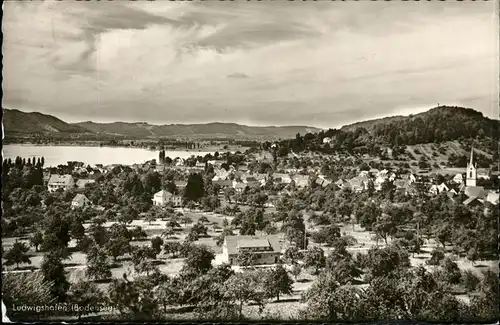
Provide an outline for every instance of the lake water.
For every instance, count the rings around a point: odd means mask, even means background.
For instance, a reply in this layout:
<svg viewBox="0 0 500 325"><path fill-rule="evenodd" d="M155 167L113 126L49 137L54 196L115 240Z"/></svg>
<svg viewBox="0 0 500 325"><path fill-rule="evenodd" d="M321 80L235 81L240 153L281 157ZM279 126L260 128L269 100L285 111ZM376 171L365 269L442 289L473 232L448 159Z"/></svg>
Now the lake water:
<svg viewBox="0 0 500 325"><path fill-rule="evenodd" d="M34 157L36 158L44 156L45 160L45 167L56 166L63 164L67 164L68 161L80 161L92 165L99 164L108 165L115 164L130 165L154 159L158 161L159 151L154 151L146 149L138 148L108 147L68 146L43 146L31 145L14 144L3 146L3 159L11 158L13 160L18 156L28 159ZM177 157L182 158L188 158L193 155L198 156L203 156L214 152L198 151L183 151L165 151L166 156L173 159Z"/></svg>

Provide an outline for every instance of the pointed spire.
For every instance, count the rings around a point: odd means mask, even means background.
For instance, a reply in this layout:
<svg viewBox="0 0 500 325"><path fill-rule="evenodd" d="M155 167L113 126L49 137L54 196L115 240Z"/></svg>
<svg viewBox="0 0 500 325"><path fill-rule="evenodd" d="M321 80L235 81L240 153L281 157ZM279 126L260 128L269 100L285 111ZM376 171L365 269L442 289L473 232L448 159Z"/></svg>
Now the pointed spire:
<svg viewBox="0 0 500 325"><path fill-rule="evenodd" d="M469 162L470 166L473 166L473 151L474 153L473 148L472 146L471 148L470 163Z"/></svg>

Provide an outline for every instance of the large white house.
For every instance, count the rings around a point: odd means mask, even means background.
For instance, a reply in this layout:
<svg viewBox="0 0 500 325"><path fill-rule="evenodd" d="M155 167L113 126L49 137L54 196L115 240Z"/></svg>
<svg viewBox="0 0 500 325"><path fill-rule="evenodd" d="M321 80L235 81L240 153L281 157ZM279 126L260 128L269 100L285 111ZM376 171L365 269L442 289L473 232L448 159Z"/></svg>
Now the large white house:
<svg viewBox="0 0 500 325"><path fill-rule="evenodd" d="M181 206L183 202L182 196L178 195L175 195L165 190L162 190L154 194L152 201L153 201L153 205L158 206L164 206L170 203L174 206Z"/></svg>
<svg viewBox="0 0 500 325"><path fill-rule="evenodd" d="M269 265L278 264L281 253L281 240L280 235L269 235L267 236L226 236L223 245L223 262L228 263L231 265L238 265L238 256L243 253L249 253L254 255L253 265Z"/></svg>
<svg viewBox="0 0 500 325"><path fill-rule="evenodd" d="M54 192L58 190L59 189L67 190L72 188L75 186L75 182L72 176L70 175L51 175L47 184L49 193L50 192Z"/></svg>

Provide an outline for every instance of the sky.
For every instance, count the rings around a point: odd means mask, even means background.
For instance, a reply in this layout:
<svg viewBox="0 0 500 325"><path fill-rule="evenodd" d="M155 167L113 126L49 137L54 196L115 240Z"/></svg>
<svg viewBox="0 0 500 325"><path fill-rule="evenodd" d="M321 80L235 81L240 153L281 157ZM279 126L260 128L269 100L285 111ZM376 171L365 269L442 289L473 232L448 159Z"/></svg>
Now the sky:
<svg viewBox="0 0 500 325"><path fill-rule="evenodd" d="M304 125L328 128L377 117L414 114L440 105L456 105L474 108L490 118L498 118L499 54L497 1L477 2L436 1L424 2L354 2L216 1L181 2L161 1L114 1L34 1L5 1L3 23L3 107L52 114L68 122L94 121L99 122L125 121L134 122L144 121L154 124L229 122L251 125Z"/></svg>

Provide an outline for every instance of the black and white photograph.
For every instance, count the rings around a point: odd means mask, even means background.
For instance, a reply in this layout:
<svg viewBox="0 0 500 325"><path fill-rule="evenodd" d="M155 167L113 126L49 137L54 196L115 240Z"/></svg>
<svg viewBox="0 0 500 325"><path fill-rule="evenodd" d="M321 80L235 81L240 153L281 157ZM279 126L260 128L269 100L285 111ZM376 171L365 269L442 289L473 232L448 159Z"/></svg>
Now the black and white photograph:
<svg viewBox="0 0 500 325"><path fill-rule="evenodd" d="M499 1L213 1L95 1L3 1L1 225L1 305L3 322L261 322L301 322L496 323L499 318L499 155L500 133L499 90Z"/></svg>

